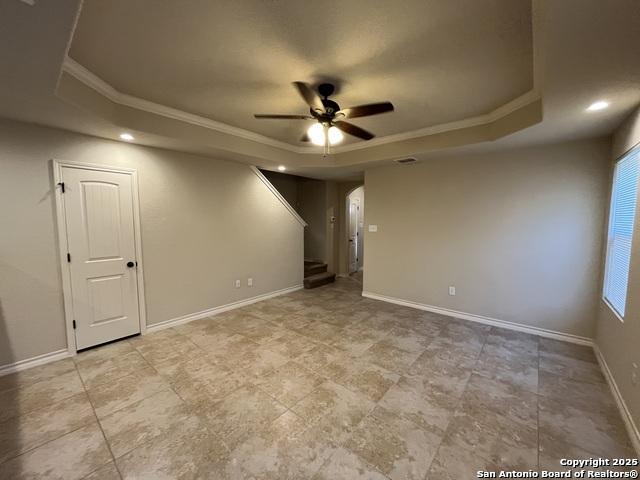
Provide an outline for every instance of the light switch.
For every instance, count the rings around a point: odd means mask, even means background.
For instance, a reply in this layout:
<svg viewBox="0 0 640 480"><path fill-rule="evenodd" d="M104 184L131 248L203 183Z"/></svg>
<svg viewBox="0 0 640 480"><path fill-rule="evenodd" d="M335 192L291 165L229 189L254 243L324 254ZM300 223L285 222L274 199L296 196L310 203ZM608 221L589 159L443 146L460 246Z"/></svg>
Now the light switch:
<svg viewBox="0 0 640 480"><path fill-rule="evenodd" d="M377 232L379 226L370 224L368 228L368 231L371 232Z"/></svg>

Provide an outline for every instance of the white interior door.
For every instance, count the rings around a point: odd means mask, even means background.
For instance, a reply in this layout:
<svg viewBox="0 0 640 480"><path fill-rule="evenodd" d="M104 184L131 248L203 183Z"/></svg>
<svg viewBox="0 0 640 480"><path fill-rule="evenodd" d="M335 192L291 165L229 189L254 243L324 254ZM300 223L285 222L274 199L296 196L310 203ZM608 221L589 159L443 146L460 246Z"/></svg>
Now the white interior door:
<svg viewBox="0 0 640 480"><path fill-rule="evenodd" d="M132 174L71 167L64 166L61 171L64 184L64 204L67 239L70 263L72 304L77 349L86 348L140 332L136 270L137 264L133 209Z"/></svg>
<svg viewBox="0 0 640 480"><path fill-rule="evenodd" d="M359 198L354 198L349 200L349 274L358 270L358 236L359 214Z"/></svg>

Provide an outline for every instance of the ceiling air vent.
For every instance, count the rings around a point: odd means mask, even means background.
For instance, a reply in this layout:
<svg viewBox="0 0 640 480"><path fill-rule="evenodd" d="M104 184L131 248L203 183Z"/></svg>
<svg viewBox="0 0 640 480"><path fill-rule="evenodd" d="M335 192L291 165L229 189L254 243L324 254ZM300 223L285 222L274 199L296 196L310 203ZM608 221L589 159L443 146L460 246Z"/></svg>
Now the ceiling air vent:
<svg viewBox="0 0 640 480"><path fill-rule="evenodd" d="M418 160L416 158L411 157L407 158L399 159L395 160L396 163L405 165L409 164L413 164L418 162Z"/></svg>

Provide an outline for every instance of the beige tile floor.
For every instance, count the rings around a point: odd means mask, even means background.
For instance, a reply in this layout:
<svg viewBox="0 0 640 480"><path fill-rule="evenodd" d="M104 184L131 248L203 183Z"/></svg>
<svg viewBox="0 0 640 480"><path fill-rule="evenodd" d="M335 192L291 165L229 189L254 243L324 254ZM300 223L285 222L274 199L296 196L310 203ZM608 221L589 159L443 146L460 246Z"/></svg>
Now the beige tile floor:
<svg viewBox="0 0 640 480"><path fill-rule="evenodd" d="M591 349L364 299L358 279L341 279L335 284L309 291L300 291L209 318L81 353L76 357L0 378L0 479L276 479L299 478L332 479L473 479L478 469L559 470L560 458L634 457L625 429Z"/></svg>

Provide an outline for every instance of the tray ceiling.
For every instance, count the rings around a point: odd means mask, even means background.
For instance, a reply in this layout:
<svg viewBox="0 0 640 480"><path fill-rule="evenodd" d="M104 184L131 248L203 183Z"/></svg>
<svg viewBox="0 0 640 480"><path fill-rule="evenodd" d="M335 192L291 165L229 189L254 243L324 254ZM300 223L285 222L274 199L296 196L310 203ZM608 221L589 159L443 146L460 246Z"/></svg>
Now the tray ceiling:
<svg viewBox="0 0 640 480"><path fill-rule="evenodd" d="M290 84L294 79L311 82L334 81L340 86L334 98L342 107L390 99L397 107L394 113L353 121L382 137L484 115L533 89L533 56L530 0L402 1L392 10L388 1L322 1L272 0L161 2L150 0L85 0L68 56L120 92L207 118L295 145L307 125L303 122L253 119L253 113L305 113L305 106Z"/></svg>

